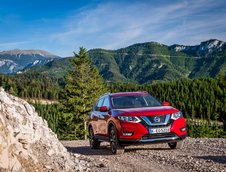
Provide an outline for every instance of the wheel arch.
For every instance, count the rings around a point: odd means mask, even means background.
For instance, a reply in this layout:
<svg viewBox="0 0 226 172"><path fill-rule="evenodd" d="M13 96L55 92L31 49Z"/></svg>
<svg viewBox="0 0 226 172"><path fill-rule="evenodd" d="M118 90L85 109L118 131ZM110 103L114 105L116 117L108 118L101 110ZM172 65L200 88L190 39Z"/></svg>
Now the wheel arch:
<svg viewBox="0 0 226 172"><path fill-rule="evenodd" d="M93 128L91 124L92 123L88 124L88 130L89 132L90 128Z"/></svg>
<svg viewBox="0 0 226 172"><path fill-rule="evenodd" d="M108 124L108 135L110 132L111 127L115 127L116 131L117 129L113 121L110 121Z"/></svg>

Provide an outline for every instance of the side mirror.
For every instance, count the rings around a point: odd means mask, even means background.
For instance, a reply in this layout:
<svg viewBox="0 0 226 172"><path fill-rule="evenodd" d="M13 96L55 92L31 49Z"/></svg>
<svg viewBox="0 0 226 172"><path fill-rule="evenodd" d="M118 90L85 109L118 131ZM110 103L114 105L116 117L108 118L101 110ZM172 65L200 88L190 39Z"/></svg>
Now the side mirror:
<svg viewBox="0 0 226 172"><path fill-rule="evenodd" d="M103 106L99 107L99 109L100 112L104 112L108 111L108 107L106 106Z"/></svg>
<svg viewBox="0 0 226 172"><path fill-rule="evenodd" d="M162 105L165 106L169 106L171 104L168 102L163 102Z"/></svg>

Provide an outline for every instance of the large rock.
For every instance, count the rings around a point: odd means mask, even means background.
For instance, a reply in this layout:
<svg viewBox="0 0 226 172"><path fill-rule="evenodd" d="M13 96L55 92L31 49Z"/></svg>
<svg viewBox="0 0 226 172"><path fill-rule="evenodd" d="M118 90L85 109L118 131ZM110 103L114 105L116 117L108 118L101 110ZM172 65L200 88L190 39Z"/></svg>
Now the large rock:
<svg viewBox="0 0 226 172"><path fill-rule="evenodd" d="M0 87L0 171L71 171L84 170L78 163L71 161L69 154L63 145L58 141L57 137L48 127L47 122L40 117L38 115L35 111L34 107L30 105L25 101L21 99L8 94Z"/></svg>

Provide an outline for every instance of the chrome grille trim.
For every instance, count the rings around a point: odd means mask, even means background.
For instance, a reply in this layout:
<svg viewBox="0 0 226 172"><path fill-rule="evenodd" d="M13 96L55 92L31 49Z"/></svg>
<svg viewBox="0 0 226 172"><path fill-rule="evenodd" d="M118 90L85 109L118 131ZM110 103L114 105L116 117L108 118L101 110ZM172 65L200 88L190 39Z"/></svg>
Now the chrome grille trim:
<svg viewBox="0 0 226 172"><path fill-rule="evenodd" d="M164 116L166 116L164 122L156 122L154 123L149 120L147 116L141 116L142 119L150 126L156 126L163 125L167 125L170 119L170 116L172 115L168 114L166 115Z"/></svg>

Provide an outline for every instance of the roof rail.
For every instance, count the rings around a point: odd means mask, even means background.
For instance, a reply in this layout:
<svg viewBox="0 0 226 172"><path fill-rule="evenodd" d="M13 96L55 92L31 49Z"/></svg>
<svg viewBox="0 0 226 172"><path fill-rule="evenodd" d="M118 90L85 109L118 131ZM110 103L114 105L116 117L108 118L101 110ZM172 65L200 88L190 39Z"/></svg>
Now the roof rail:
<svg viewBox="0 0 226 172"><path fill-rule="evenodd" d="M148 93L148 91L143 91L137 90L139 91L130 91L118 92L115 93L129 93L132 92L130 93L135 92L139 92ZM114 94L113 92L112 94ZM110 92L110 94L111 94L111 93Z"/></svg>
<svg viewBox="0 0 226 172"><path fill-rule="evenodd" d="M111 94L112 93L109 92L105 93L102 95L100 97Z"/></svg>

